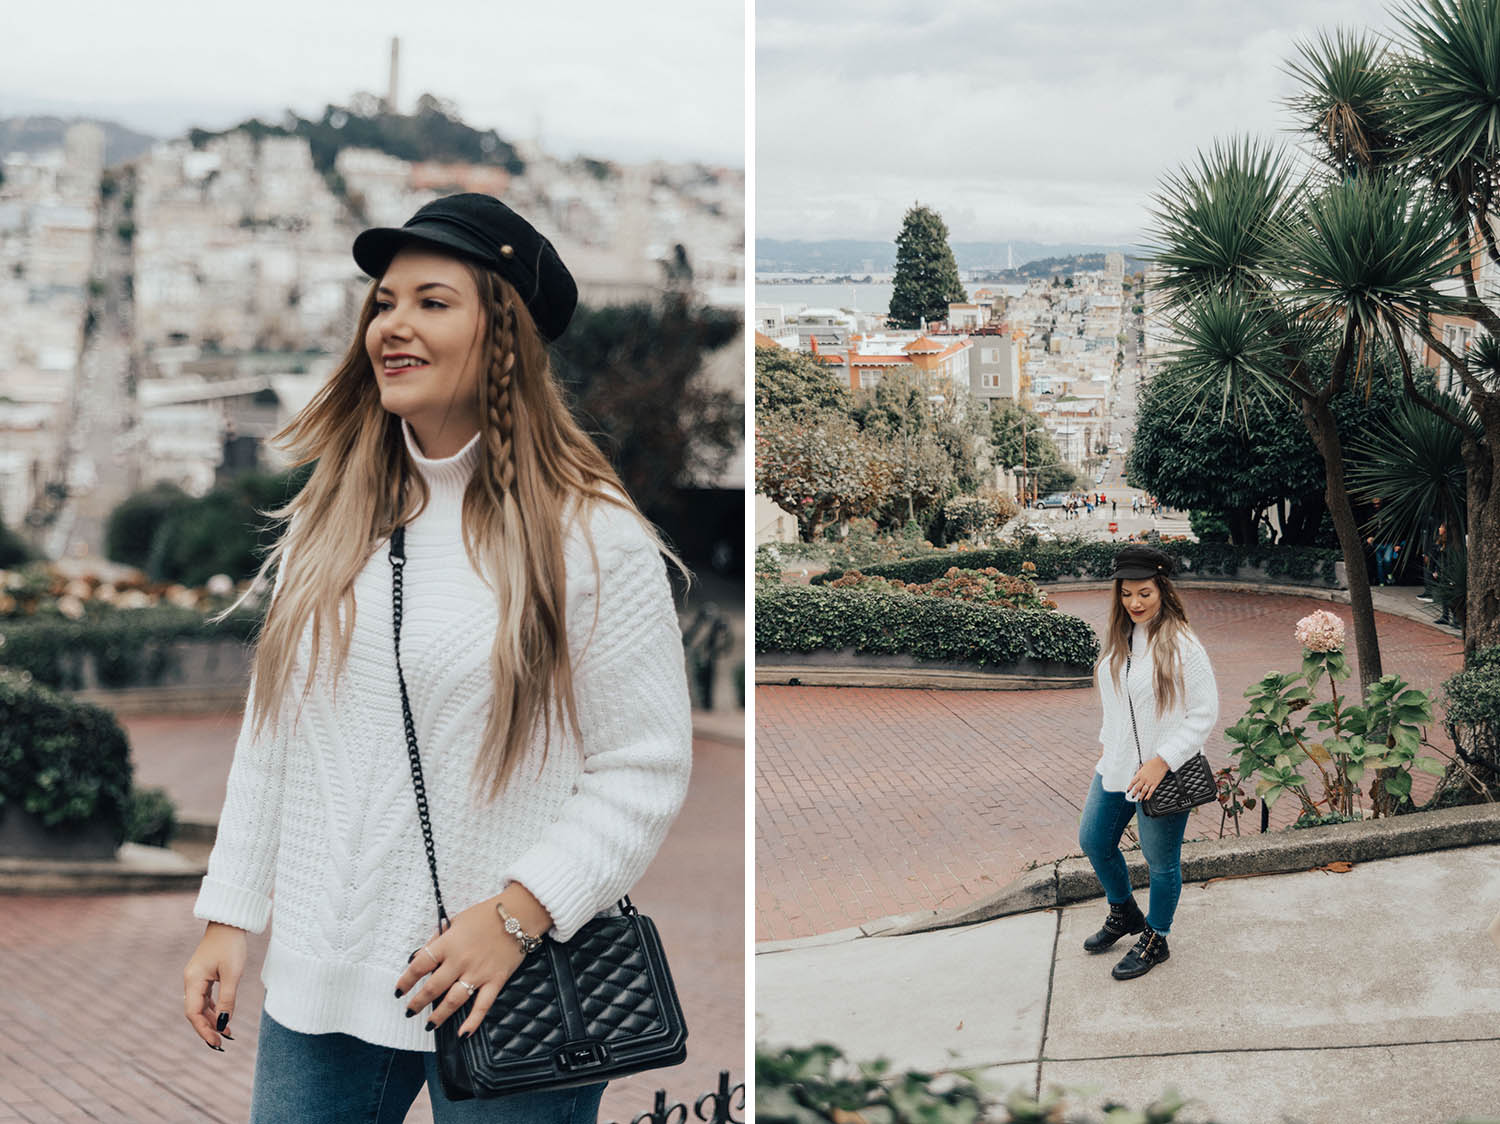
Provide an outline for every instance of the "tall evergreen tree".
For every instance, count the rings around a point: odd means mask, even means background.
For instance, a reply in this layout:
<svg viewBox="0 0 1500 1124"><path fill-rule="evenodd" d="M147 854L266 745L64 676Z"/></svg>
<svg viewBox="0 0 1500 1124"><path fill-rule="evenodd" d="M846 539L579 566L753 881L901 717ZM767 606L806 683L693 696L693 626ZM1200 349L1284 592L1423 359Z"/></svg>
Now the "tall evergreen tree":
<svg viewBox="0 0 1500 1124"><path fill-rule="evenodd" d="M888 320L896 328L918 328L923 320L946 320L949 302L963 302L967 295L959 278L957 266L948 240L949 232L940 214L917 203L904 216L902 229L896 240L897 258L893 292L889 308Z"/></svg>

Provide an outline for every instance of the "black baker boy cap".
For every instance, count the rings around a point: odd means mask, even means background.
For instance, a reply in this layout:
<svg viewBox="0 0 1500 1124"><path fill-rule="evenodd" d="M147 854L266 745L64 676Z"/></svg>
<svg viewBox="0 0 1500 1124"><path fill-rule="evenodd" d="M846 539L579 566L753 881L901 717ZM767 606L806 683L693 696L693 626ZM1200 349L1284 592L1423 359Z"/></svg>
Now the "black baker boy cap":
<svg viewBox="0 0 1500 1124"><path fill-rule="evenodd" d="M498 273L518 291L543 337L553 342L566 330L577 304L577 285L551 243L523 218L495 197L480 193L462 193L439 198L421 207L401 228L374 228L363 231L354 241L353 255L360 268L373 278L381 278L399 249L415 244L437 249L475 262Z"/></svg>
<svg viewBox="0 0 1500 1124"><path fill-rule="evenodd" d="M1126 545L1116 555L1114 561L1114 572L1109 576L1113 579L1136 580L1171 576L1175 570L1175 561L1171 555L1151 547L1139 545Z"/></svg>

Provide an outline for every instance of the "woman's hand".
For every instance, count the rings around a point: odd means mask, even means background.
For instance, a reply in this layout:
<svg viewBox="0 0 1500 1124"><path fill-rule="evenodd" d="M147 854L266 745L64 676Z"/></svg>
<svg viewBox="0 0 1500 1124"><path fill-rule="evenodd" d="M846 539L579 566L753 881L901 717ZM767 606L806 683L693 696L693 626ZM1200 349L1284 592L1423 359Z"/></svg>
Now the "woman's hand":
<svg viewBox="0 0 1500 1124"><path fill-rule="evenodd" d="M215 922L209 922L204 935L184 970L184 1013L193 1028L209 1047L223 1052L220 1038L234 1040L227 1030L234 1008L237 988L247 960L247 939L245 930ZM209 994L214 981L219 983L217 1004Z"/></svg>
<svg viewBox="0 0 1500 1124"><path fill-rule="evenodd" d="M522 885L513 882L502 894L473 905L453 918L447 931L432 938L416 952L395 985L397 998L407 996L407 1018L415 1015L425 1006L436 1003L425 1029L432 1030L443 1023L470 998L469 984L474 988L475 1005L459 1030L459 1037L467 1037L477 1029L506 982L524 960L519 941L506 931L495 907L498 901L521 923L524 933L537 937L552 927L552 917Z"/></svg>
<svg viewBox="0 0 1500 1124"><path fill-rule="evenodd" d="M1127 786L1127 793L1138 800L1145 800L1150 798L1169 770L1167 763L1159 756L1154 756L1149 761L1145 762L1131 779Z"/></svg>

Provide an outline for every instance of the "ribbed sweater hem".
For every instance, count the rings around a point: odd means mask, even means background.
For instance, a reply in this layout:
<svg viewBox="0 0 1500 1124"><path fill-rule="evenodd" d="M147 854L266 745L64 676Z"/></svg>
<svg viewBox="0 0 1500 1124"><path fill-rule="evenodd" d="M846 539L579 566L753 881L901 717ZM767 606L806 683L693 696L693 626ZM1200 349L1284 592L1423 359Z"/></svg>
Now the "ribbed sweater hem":
<svg viewBox="0 0 1500 1124"><path fill-rule="evenodd" d="M410 1018L405 1018L406 1000L394 997L396 981L405 967L319 960L294 951L278 943L273 935L260 976L266 988L265 1009L279 1024L303 1033L316 1034L338 1032L351 1034L363 1041L390 1048L429 1052L435 1050L433 1035L424 1030L427 1008Z"/></svg>

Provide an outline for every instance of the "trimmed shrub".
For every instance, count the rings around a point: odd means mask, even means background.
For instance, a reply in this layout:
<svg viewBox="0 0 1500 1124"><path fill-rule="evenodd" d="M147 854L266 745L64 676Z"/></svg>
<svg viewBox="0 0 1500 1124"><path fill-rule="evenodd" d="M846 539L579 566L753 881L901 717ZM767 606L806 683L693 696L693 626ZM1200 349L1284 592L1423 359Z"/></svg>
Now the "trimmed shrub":
<svg viewBox="0 0 1500 1124"><path fill-rule="evenodd" d="M0 668L0 804L18 806L39 817L48 827L99 821L113 830L116 842L124 840L131 790L131 769L127 737L112 713L100 707L74 702L32 681L26 673Z"/></svg>
<svg viewBox="0 0 1500 1124"><path fill-rule="evenodd" d="M175 804L164 789L160 788L133 789L128 807L126 833L126 841L154 847L168 847L175 835L177 828L177 821Z"/></svg>
<svg viewBox="0 0 1500 1124"><path fill-rule="evenodd" d="M1263 567L1267 576L1299 584L1332 585L1336 579L1335 564L1343 559L1341 553L1330 549L1274 546L1249 547L1223 543L1162 542L1159 548L1175 557L1184 571L1203 576L1232 576L1242 567ZM961 557L966 568L994 567L1006 573L1018 573L1027 561L1035 563L1035 580L1043 583L1065 577L1107 580L1120 544L1104 542L1074 544L1042 544L1029 548L1009 546L967 552ZM939 577L955 562L953 553L941 552L928 557L864 566L861 571L867 575L894 578L909 583L924 583ZM811 579L816 584L825 584L842 576L843 571L832 569Z"/></svg>
<svg viewBox="0 0 1500 1124"><path fill-rule="evenodd" d="M260 616L240 613L215 626L194 610L161 606L134 610L111 610L76 621L49 616L0 621L0 664L28 672L38 683L61 691L83 688L83 656L92 655L100 687L150 686L161 681L172 669L172 643L182 640L234 639L251 640L260 626Z"/></svg>
<svg viewBox="0 0 1500 1124"><path fill-rule="evenodd" d="M1460 756L1489 785L1500 783L1500 645L1477 650L1464 669L1444 682L1446 726Z"/></svg>
<svg viewBox="0 0 1500 1124"><path fill-rule="evenodd" d="M1081 619L1052 611L1011 609L936 597L795 586L762 588L756 596L755 639L757 652L780 651L798 652L850 648L864 654L907 654L917 659L969 663L980 666L1009 665L1024 661L1055 662L1090 670L1099 656L1099 641L1092 628Z"/></svg>

